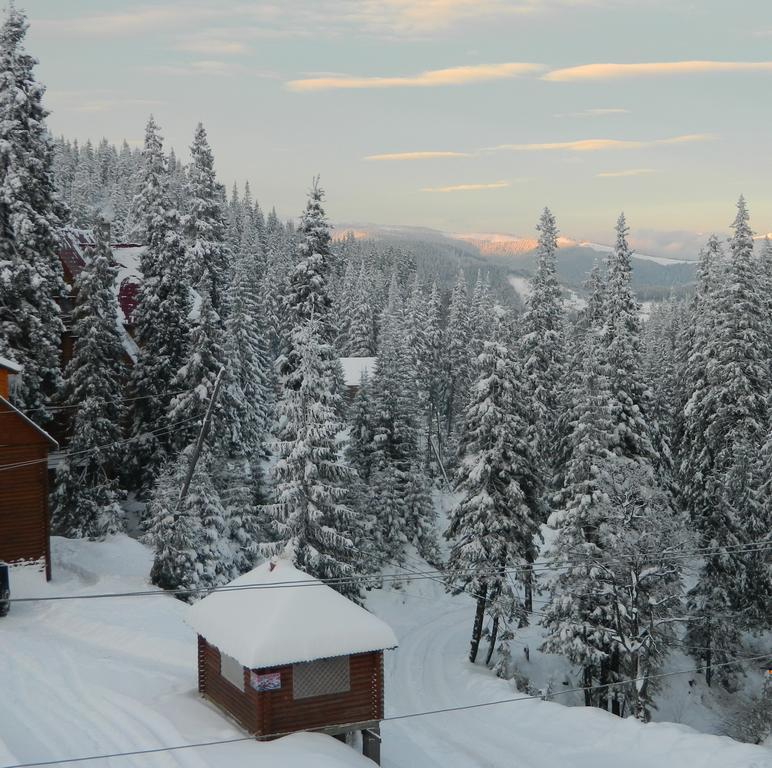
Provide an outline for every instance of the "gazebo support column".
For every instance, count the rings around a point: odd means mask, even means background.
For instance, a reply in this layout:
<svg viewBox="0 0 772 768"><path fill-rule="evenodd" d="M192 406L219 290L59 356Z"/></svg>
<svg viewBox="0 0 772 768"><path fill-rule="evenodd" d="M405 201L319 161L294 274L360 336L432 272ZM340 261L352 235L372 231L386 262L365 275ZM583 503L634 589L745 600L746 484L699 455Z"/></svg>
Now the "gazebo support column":
<svg viewBox="0 0 772 768"><path fill-rule="evenodd" d="M380 729L377 725L360 731L362 735L363 751L363 755L372 760L378 765L380 765L381 739Z"/></svg>

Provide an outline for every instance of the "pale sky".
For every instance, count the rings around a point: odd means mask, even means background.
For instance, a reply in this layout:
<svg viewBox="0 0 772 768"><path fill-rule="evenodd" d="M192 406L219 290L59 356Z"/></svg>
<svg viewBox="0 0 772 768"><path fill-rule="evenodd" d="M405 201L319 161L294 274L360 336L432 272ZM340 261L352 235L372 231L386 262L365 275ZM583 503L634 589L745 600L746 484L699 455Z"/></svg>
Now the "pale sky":
<svg viewBox="0 0 772 768"><path fill-rule="evenodd" d="M298 215L313 174L320 173L328 195L328 213L337 222L417 225L458 232L501 232L530 236L542 206L550 205L564 234L609 243L618 211L625 210L639 248L676 253L711 231L726 232L737 196L746 194L756 232L772 230L772 0L296 0L167 0L151 3L105 0L16 0L30 14L29 50L41 60L37 75L47 85L51 132L72 138L140 143L149 112L160 122L168 145L185 158L196 123L201 120L209 132L220 178L227 185L248 180L264 208L275 204L281 216Z"/></svg>

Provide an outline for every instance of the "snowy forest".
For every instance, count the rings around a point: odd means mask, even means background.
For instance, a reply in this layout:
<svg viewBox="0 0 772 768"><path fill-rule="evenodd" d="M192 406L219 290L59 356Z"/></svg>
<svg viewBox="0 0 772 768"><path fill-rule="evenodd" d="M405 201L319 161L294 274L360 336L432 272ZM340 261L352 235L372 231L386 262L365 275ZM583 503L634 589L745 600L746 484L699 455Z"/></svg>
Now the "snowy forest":
<svg viewBox="0 0 772 768"><path fill-rule="evenodd" d="M546 206L537 222L538 258L524 305L507 289L505 268L445 260L404 247L336 234L325 212L324 180L310 177L305 206L294 221L281 221L268 201L255 201L247 184L228 189L220 182L205 126L198 124L185 157L164 144L162 127L150 116L142 149L49 137L43 93L23 44L27 19L12 8L0 33L0 155L3 169L0 205L0 354L22 365L12 402L42 427L63 423L68 437L49 497L55 534L97 540L127 529L155 550L151 582L191 602L278 553L359 603L390 574L416 569L423 560L441 574L447 591L472 595L477 610L468 616L470 657L503 678L513 677L513 645L525 626L543 627L543 651L567 659L587 705L648 722L657 704L659 674L673 649L687 651L710 685L736 691L745 643L772 628L772 243L754 238L748 203L737 200L730 239L710 236L700 254L697 282L685 294L657 304L645 321L631 283L629 228L624 215L609 224L615 246L587 277L588 304L578 311L566 308L556 275L559 223ZM115 290L114 243L141 244L141 282L132 324L139 357L130 365L123 349ZM96 241L73 287L65 284L57 252L64 227L91 230ZM340 358L376 358L351 395L344 382ZM60 368L60 340L66 329L75 337L72 359ZM438 496L451 500L447 522L438 516ZM769 698L752 715L765 721Z"/></svg>

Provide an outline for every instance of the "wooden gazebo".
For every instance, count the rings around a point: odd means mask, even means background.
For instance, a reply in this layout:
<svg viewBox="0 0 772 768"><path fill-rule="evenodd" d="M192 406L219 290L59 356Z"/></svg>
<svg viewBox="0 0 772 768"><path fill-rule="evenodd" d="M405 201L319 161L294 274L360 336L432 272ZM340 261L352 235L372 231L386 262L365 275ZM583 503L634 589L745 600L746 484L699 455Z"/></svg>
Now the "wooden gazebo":
<svg viewBox="0 0 772 768"><path fill-rule="evenodd" d="M361 730L364 754L379 763L380 753L379 723L383 716L383 651L398 645L393 631L385 623L318 580L294 568L289 562L282 560L261 565L193 605L186 622L198 633L198 669L199 691L259 739L268 739L298 731L318 731L340 737Z"/></svg>

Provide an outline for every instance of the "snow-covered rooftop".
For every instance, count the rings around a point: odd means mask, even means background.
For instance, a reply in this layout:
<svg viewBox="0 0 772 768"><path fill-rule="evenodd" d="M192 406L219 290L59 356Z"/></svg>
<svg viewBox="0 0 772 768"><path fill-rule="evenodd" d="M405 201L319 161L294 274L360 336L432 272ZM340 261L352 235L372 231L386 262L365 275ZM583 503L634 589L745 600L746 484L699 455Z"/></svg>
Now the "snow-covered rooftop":
<svg viewBox="0 0 772 768"><path fill-rule="evenodd" d="M0 396L0 404L4 405L23 420L26 424L39 433L54 449L58 449L59 446L57 441L47 432L41 427L33 421L20 410L4 397Z"/></svg>
<svg viewBox="0 0 772 768"><path fill-rule="evenodd" d="M215 591L190 608L186 622L208 642L249 668L261 668L392 648L398 645L395 634L387 624L318 580L295 568L287 560L279 560L272 571L267 562L236 579L227 586L243 589ZM245 589L248 585L259 585L266 588Z"/></svg>
<svg viewBox="0 0 772 768"><path fill-rule="evenodd" d="M18 373L23 369L20 365L14 361L4 357L0 356L0 367L12 373Z"/></svg>
<svg viewBox="0 0 772 768"><path fill-rule="evenodd" d="M361 381L362 373L366 373L370 377L375 370L376 362L376 357L345 357L339 359L343 370L344 382L347 387L355 386L359 386Z"/></svg>

